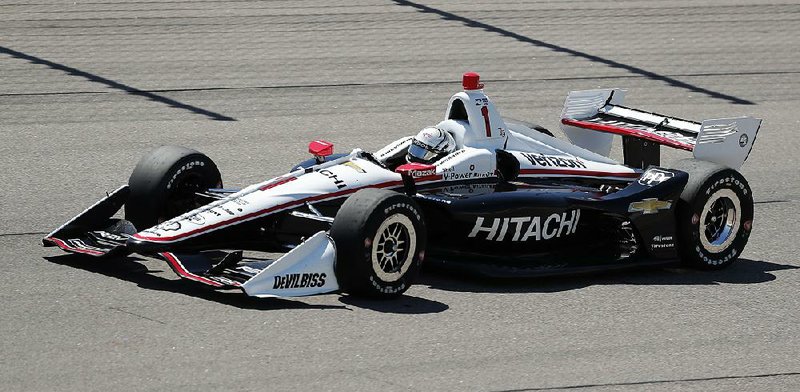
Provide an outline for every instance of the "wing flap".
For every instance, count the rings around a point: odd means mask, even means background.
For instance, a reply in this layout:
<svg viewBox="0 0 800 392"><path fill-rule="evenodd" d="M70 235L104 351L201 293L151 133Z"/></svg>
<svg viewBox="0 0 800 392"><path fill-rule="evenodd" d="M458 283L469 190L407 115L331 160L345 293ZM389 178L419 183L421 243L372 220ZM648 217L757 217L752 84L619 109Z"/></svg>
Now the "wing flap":
<svg viewBox="0 0 800 392"><path fill-rule="evenodd" d="M561 127L573 143L593 151L607 155L610 150L611 140L593 131L608 134L613 134L640 139L671 147L688 151L693 151L695 158L713 162L737 169L741 166L748 156L761 123L761 119L746 117L715 119L698 122L654 113L623 106L625 91L618 89L571 91L566 100L561 119Z"/></svg>
<svg viewBox="0 0 800 392"><path fill-rule="evenodd" d="M106 231L92 231L80 235L62 236L55 234L44 238L43 243L47 246L56 246L67 252L92 256L97 257L107 257L127 253L125 245L128 236L124 234L119 234Z"/></svg>

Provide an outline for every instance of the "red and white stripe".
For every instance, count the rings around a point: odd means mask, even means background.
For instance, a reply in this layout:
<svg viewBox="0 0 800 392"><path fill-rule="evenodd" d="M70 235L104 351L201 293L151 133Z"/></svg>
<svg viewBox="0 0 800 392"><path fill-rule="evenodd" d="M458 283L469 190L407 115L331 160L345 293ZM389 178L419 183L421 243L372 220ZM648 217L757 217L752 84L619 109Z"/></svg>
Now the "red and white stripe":
<svg viewBox="0 0 800 392"><path fill-rule="evenodd" d="M682 142L658 135L651 132L644 131L628 128L619 127L610 125L564 118L560 121L566 125L609 133L640 138L671 147L689 151L693 151L694 145Z"/></svg>
<svg viewBox="0 0 800 392"><path fill-rule="evenodd" d="M263 191L288 183L297 179L297 177L287 177L283 178L280 178L259 188L259 190Z"/></svg>
<svg viewBox="0 0 800 392"><path fill-rule="evenodd" d="M53 243L63 250L70 252L77 253L86 254L94 256L102 256L106 254L106 252L95 250L75 247L60 239L53 237L47 237L43 240Z"/></svg>
<svg viewBox="0 0 800 392"><path fill-rule="evenodd" d="M171 236L152 236L140 233L133 235L134 238L147 241L156 242L172 242L200 234L206 232L226 227L239 222L251 220L272 213L281 211L308 202L330 200L351 194L359 190L367 188L385 188L401 186L403 181L391 181L384 183L345 190L295 200L268 208L233 218L210 225L205 226L189 231Z"/></svg>
<svg viewBox="0 0 800 392"><path fill-rule="evenodd" d="M631 179L640 177L641 174L636 172L615 172L599 171L585 170L563 169L520 169L520 175L545 176L559 176L582 177L589 177L616 178Z"/></svg>
<svg viewBox="0 0 800 392"><path fill-rule="evenodd" d="M181 263L179 258L170 252L164 252L159 254L165 258L168 263L175 273L184 278L206 284L215 287L223 287L226 285L207 278L193 273L187 270L183 264Z"/></svg>

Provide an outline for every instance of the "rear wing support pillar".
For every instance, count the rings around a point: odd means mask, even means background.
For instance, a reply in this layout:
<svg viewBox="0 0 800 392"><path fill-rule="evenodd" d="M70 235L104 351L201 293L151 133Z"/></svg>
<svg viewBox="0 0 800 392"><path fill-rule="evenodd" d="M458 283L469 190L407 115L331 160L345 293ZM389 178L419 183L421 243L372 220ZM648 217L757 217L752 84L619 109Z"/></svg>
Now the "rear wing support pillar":
<svg viewBox="0 0 800 392"><path fill-rule="evenodd" d="M624 164L629 167L644 169L650 166L660 166L660 145L657 143L630 136L622 136L623 148Z"/></svg>

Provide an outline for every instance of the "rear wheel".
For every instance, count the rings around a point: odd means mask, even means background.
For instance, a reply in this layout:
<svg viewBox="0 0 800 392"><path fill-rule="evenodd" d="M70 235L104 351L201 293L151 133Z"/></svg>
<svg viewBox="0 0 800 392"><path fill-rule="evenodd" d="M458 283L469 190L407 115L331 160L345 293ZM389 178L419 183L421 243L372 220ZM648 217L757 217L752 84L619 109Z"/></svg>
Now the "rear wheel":
<svg viewBox="0 0 800 392"><path fill-rule="evenodd" d="M708 162L690 159L679 162L675 168L689 173L689 181L681 196L677 209L678 244L682 259L686 265L703 269L718 269L726 267L739 257L748 241L752 225L754 207L751 189L743 176L737 171Z"/></svg>
<svg viewBox="0 0 800 392"><path fill-rule="evenodd" d="M411 286L418 273L425 249L427 236L421 212L414 200L407 196L396 192L378 189L367 189L356 192L344 203L334 219L330 234L337 248L336 275L343 290L350 293L374 297L392 297L402 294Z"/></svg>
<svg viewBox="0 0 800 392"><path fill-rule="evenodd" d="M194 150L178 146L161 146L142 157L135 168L129 179L130 195L125 205L125 216L138 230L142 230L191 210L199 206L195 193L211 188L222 186L220 173L215 163L205 155Z"/></svg>

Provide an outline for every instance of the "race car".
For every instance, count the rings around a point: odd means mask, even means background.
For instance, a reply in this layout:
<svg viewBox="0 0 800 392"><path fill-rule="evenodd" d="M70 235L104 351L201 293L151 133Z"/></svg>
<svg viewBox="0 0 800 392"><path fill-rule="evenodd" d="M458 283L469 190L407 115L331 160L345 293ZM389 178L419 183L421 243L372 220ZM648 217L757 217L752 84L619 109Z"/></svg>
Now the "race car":
<svg viewBox="0 0 800 392"><path fill-rule="evenodd" d="M478 73L465 73L462 80L463 90L451 96L443 120L413 135L395 141L372 154L357 148L348 154L333 155L333 144L320 140L309 143L309 152L314 156L283 175L240 189L223 188L218 166L204 154L184 147L161 146L140 159L127 183L43 238L43 244L75 253L104 258L124 257L132 253L163 259L182 278L220 289L238 289L253 297L301 296L339 291L373 297L393 297L404 293L414 282L423 262L489 276L524 277L676 263L703 269L727 267L741 255L752 229L753 197L747 181L738 171L750 153L762 120L749 117L727 118L693 122L623 106L625 90L613 89L570 92L561 115L561 126L569 141L559 139L538 125L503 118L485 93ZM681 160L670 167L660 167L660 145L691 151L694 158ZM614 135L622 135L624 163L609 158ZM275 259L265 257L263 252L282 253Z"/></svg>

